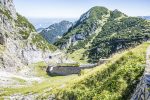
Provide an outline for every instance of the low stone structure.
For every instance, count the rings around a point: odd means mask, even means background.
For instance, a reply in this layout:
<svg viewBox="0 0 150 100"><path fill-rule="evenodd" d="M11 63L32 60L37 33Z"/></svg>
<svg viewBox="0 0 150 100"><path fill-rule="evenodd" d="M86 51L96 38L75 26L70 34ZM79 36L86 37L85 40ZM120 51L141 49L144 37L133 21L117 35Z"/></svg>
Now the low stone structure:
<svg viewBox="0 0 150 100"><path fill-rule="evenodd" d="M143 75L140 80L140 81L135 90L133 95L132 96L130 100L150 100L150 46L147 50L146 59L146 66L145 71Z"/></svg>
<svg viewBox="0 0 150 100"><path fill-rule="evenodd" d="M65 66L54 66L56 67L49 66L47 69L48 74L53 75L66 75L75 74L79 74L81 70L86 69L93 68L97 66L97 64L89 64L85 65L82 65L79 67Z"/></svg>
<svg viewBox="0 0 150 100"><path fill-rule="evenodd" d="M98 63L96 64L100 65L106 62L107 61L111 60L109 59L99 59Z"/></svg>

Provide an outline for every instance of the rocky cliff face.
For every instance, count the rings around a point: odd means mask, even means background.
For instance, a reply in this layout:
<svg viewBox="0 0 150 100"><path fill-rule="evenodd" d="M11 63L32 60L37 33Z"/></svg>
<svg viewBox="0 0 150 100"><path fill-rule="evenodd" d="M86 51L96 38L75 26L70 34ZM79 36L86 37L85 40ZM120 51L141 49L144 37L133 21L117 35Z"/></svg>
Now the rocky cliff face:
<svg viewBox="0 0 150 100"><path fill-rule="evenodd" d="M0 0L1 8L3 7L3 9L10 11L8 12L12 14L9 15L16 19L17 18L16 13L15 6L14 8L13 0Z"/></svg>
<svg viewBox="0 0 150 100"><path fill-rule="evenodd" d="M60 23L56 23L51 25L47 28L43 29L40 33L49 43L53 43L57 41L60 37L62 37L63 34L67 32L70 27L71 27L73 23L72 23L68 21L61 21Z"/></svg>
<svg viewBox="0 0 150 100"><path fill-rule="evenodd" d="M34 28L28 21L28 20L17 13L15 9L13 4L13 0L0 0L0 69L2 69L10 71L16 71L21 68L26 66L26 65L38 62L43 61L47 62L49 59L50 54L51 56L52 51L56 50L57 49L53 46L49 44L37 33L36 33Z"/></svg>

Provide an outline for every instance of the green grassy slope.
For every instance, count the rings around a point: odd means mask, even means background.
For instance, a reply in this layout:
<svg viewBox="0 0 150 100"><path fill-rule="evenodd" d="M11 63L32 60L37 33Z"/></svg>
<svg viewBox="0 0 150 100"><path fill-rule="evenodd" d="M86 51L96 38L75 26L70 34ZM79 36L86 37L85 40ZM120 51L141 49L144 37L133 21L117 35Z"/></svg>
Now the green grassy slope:
<svg viewBox="0 0 150 100"><path fill-rule="evenodd" d="M128 50L121 53L116 54L113 56L112 57L110 61L102 65L97 67L76 79L70 82L65 88L55 94L57 94L57 99L64 100L93 100L91 99L98 100L125 100L129 99L138 82L139 82L139 79L142 75L144 70L145 64L145 60L146 48L150 45L147 43L143 43L145 44L142 44L133 49Z"/></svg>
<svg viewBox="0 0 150 100"><path fill-rule="evenodd" d="M19 34L21 35L23 39L27 40L31 34L32 32L32 35L31 40L32 38L31 42L37 46L37 48L41 49L42 50L46 50L55 51L57 48L53 45L48 43L41 35L41 34L36 33L36 31L33 25L24 17L17 13L17 20L15 21L16 25L16 26L19 30Z"/></svg>
<svg viewBox="0 0 150 100"><path fill-rule="evenodd" d="M98 61L99 58L108 57L112 54L120 50L129 48L130 47L137 45L147 40L150 36L149 31L150 33L150 23L147 22L147 21L140 18L132 17L126 17L128 18L123 18L119 20L115 21L109 21L102 27L102 31L98 34L92 43L92 46L88 49L90 49L89 54L89 58L91 63L92 62ZM111 16L110 18L112 18Z"/></svg>
<svg viewBox="0 0 150 100"><path fill-rule="evenodd" d="M47 42L41 35L42 34L36 34L38 33L32 35L32 43L36 45L36 47L40 49L45 51L48 50L53 51L57 50L57 47Z"/></svg>

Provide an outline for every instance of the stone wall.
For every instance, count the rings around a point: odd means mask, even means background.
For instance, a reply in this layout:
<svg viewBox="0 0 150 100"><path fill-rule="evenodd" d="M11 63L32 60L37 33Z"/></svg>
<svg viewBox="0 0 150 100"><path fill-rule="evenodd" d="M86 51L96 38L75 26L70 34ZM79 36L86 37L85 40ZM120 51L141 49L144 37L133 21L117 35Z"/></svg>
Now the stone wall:
<svg viewBox="0 0 150 100"><path fill-rule="evenodd" d="M75 74L79 74L81 70L86 69L92 68L97 66L97 64L90 64L88 65L83 65L79 67L73 67L69 66L71 67L66 66L62 67L57 67L59 66L55 67L50 66L47 68L47 72L51 75L66 75Z"/></svg>
<svg viewBox="0 0 150 100"><path fill-rule="evenodd" d="M140 80L140 81L135 90L133 96L132 94L131 100L150 100L150 46L147 50L146 59L146 66L145 71L143 75Z"/></svg>

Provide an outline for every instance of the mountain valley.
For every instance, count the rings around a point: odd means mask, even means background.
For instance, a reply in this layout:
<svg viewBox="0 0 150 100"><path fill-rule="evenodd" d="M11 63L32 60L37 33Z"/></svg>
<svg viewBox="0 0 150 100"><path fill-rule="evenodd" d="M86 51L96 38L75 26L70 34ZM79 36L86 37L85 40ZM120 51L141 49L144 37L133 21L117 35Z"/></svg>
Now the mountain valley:
<svg viewBox="0 0 150 100"><path fill-rule="evenodd" d="M58 23L52 24L49 27L36 30L34 26L24 17L17 12L14 5L13 0L0 0L0 85L0 100L150 100L149 94L150 76L149 68L150 64L149 58L150 56L150 21L139 17L131 17L118 10L110 10L104 7L98 6L93 7L83 14L81 16L76 22L62 21ZM63 72L68 73L65 75L60 75L56 73L52 74L52 71L63 73ZM77 70L79 74L69 74Z"/></svg>

